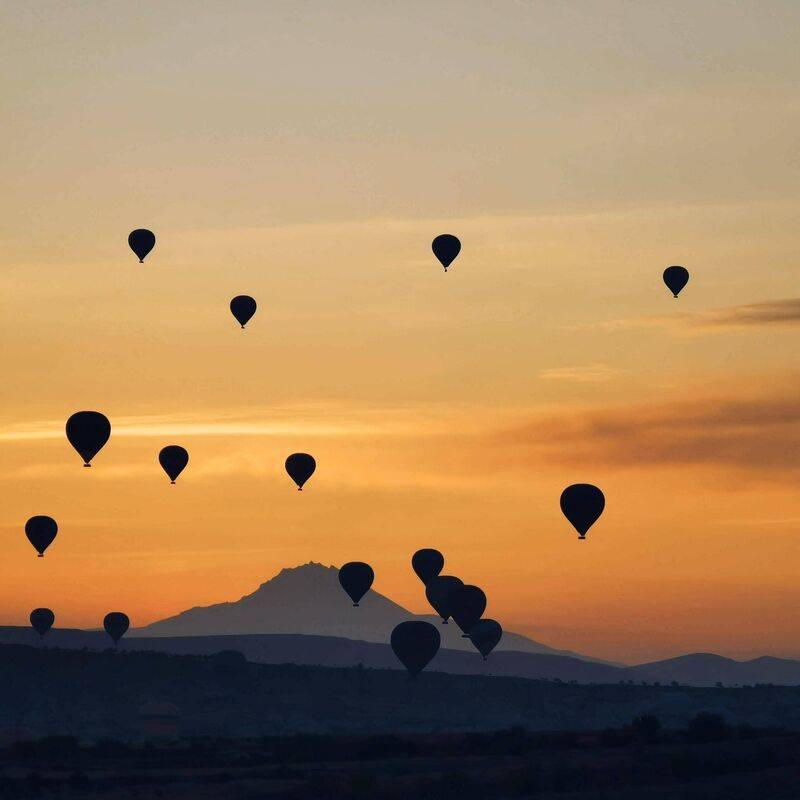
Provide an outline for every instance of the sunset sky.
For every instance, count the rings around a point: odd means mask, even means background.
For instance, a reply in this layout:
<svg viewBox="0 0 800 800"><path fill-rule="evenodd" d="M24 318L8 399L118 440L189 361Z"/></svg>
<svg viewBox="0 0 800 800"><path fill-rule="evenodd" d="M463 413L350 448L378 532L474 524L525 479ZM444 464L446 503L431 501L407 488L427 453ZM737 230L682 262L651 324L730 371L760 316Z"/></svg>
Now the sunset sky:
<svg viewBox="0 0 800 800"><path fill-rule="evenodd" d="M447 572L485 588L490 616L547 644L631 663L697 651L800 658L800 291L798 287L800 4L792 2L190 2L9 3L0 12L0 173L0 353L4 378L0 401L0 624L25 624L32 607L50 606L60 626L97 627L109 609L124 610L138 626L196 605L238 599L287 565L365 560L376 569L376 589L416 612L428 609L409 557L420 546L443 550ZM80 409L100 410L112 420L112 438L87 471L64 437L66 417ZM558 495L575 481L595 483L606 492L606 512L582 543L560 513ZM54 516L61 530L44 559L38 559L22 528L35 513ZM296 450L315 454L319 469L301 495L283 471L284 458ZM166 443L186 446L190 465L173 487L155 460ZM460 236L463 252L446 275L430 252L431 239L444 231ZM229 315L228 302L236 294L252 294L260 308L244 332ZM130 229L153 229L158 244L142 265L127 247ZM671 263L687 266L692 280L676 302L660 280Z"/></svg>

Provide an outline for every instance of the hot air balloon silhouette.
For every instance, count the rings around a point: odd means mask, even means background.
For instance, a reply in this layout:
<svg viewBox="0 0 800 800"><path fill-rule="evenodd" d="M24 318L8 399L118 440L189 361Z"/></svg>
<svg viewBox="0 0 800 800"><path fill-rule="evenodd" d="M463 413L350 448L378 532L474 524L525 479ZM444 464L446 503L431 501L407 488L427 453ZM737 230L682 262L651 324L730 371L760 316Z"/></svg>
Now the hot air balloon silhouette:
<svg viewBox="0 0 800 800"><path fill-rule="evenodd" d="M160 464L170 479L173 485L176 480L188 463L189 457L188 452L182 447L175 445L171 445L163 448L160 452L158 458Z"/></svg>
<svg viewBox="0 0 800 800"><path fill-rule="evenodd" d="M438 576L444 565L444 556L437 550L429 548L424 548L415 552L412 557L412 568L421 581L425 584L434 577Z"/></svg>
<svg viewBox="0 0 800 800"><path fill-rule="evenodd" d="M245 295L240 295L233 298L230 302L230 308L231 312L244 330L246 323L255 315L257 307L257 303L252 297Z"/></svg>
<svg viewBox="0 0 800 800"><path fill-rule="evenodd" d="M68 440L84 461L84 467L90 467L90 462L93 458L107 442L111 433L111 426L109 420L101 413L94 411L81 411L71 415L66 424L66 433Z"/></svg>
<svg viewBox="0 0 800 800"><path fill-rule="evenodd" d="M433 658L439 650L441 639L439 632L435 626L425 621L406 621L397 625L391 633L391 646L396 656L414 678L421 672Z"/></svg>
<svg viewBox="0 0 800 800"><path fill-rule="evenodd" d="M105 617L103 623L104 629L112 639L116 645L128 630L130 623L128 616L125 613L116 611L117 612L109 612Z"/></svg>
<svg viewBox="0 0 800 800"><path fill-rule="evenodd" d="M481 617L485 610L487 602L485 594L479 587L472 585L464 585L454 591L450 600L450 613L453 619L461 630L464 637L468 637L471 630Z"/></svg>
<svg viewBox="0 0 800 800"><path fill-rule="evenodd" d="M374 580L374 571L369 565L363 562L348 562L341 567L338 574L340 584L351 599L354 607L358 607L359 603L362 598L370 588Z"/></svg>
<svg viewBox="0 0 800 800"><path fill-rule="evenodd" d="M681 291L687 284L690 276L688 270L682 266L669 266L664 270L663 277L664 282L676 299Z"/></svg>
<svg viewBox="0 0 800 800"><path fill-rule="evenodd" d="M303 486L313 474L316 468L316 461L311 455L304 453L295 453L287 457L285 464L286 471L298 486L298 490L302 490Z"/></svg>
<svg viewBox="0 0 800 800"><path fill-rule="evenodd" d="M156 241L155 236L150 230L144 229L136 229L129 234L128 241L130 247L139 259L139 263L143 263L144 259L154 247Z"/></svg>
<svg viewBox="0 0 800 800"><path fill-rule="evenodd" d="M36 632L42 637L47 633L54 623L55 617L53 611L47 608L37 608L32 611L29 618L31 625Z"/></svg>
<svg viewBox="0 0 800 800"><path fill-rule="evenodd" d="M43 557L45 551L55 538L58 531L58 527L56 522L52 517L39 515L31 517L25 524L25 532L28 539L38 553L39 557Z"/></svg>
<svg viewBox="0 0 800 800"><path fill-rule="evenodd" d="M481 619L472 627L469 634L469 638L481 654L485 661L489 654L499 642L502 636L502 628L497 621L490 619Z"/></svg>
<svg viewBox="0 0 800 800"><path fill-rule="evenodd" d="M566 488L562 493L560 500L560 506L563 513L579 534L579 539L585 539L586 533L602 514L605 506L605 499L601 490L596 486L589 484L574 484Z"/></svg>
<svg viewBox="0 0 800 800"><path fill-rule="evenodd" d="M426 597L433 608L442 619L443 624L447 624L448 617L451 617L452 602L452 598L455 592L463 586L463 582L458 577L444 575L446 576L439 575L429 580L426 584Z"/></svg>
<svg viewBox="0 0 800 800"><path fill-rule="evenodd" d="M449 234L442 234L435 237L431 245L434 254L443 266L446 273L448 268L459 254L461 249L461 242L456 236Z"/></svg>

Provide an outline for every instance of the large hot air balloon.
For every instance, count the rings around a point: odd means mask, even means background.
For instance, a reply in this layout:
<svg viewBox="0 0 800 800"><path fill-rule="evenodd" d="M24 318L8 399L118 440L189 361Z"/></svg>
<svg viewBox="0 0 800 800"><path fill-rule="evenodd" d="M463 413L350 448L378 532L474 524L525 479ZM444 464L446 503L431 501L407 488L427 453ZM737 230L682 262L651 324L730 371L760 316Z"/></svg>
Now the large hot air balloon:
<svg viewBox="0 0 800 800"><path fill-rule="evenodd" d="M84 460L84 467L90 467L90 462L93 458L107 442L111 433L111 426L109 420L101 413L94 411L82 411L74 413L66 422L66 434L70 443Z"/></svg>
<svg viewBox="0 0 800 800"><path fill-rule="evenodd" d="M182 447L175 445L165 446L160 452L158 458L160 464L170 479L173 485L176 480L188 463L189 457L188 452Z"/></svg>
<svg viewBox="0 0 800 800"><path fill-rule="evenodd" d="M45 551L55 538L58 531L58 526L55 520L48 516L39 515L31 517L25 524L25 532L28 539L38 553L39 557L43 557Z"/></svg>
<svg viewBox="0 0 800 800"><path fill-rule="evenodd" d="M454 591L450 603L450 614L466 638L485 610L487 602L485 594L479 587L472 585L464 585Z"/></svg>
<svg viewBox="0 0 800 800"><path fill-rule="evenodd" d="M574 484L566 488L562 493L560 500L560 507L565 516L578 532L580 539L585 539L586 533L602 514L605 506L605 499L601 490L596 486L589 484Z"/></svg>
<svg viewBox="0 0 800 800"><path fill-rule="evenodd" d="M433 658L439 650L441 639L439 632L435 626L425 621L407 621L399 624L395 627L391 635L391 645L394 652L397 657L413 677L417 676Z"/></svg>
<svg viewBox="0 0 800 800"><path fill-rule="evenodd" d="M257 304L254 298L246 295L241 295L233 298L230 302L230 308L231 312L243 329L249 320L253 317L257 308Z"/></svg>
<svg viewBox="0 0 800 800"><path fill-rule="evenodd" d="M316 464L315 460L311 455L304 453L294 453L287 458L285 464L286 471L298 486L298 490L302 491L303 486L313 474L316 468Z"/></svg>
<svg viewBox="0 0 800 800"><path fill-rule="evenodd" d="M440 575L433 578L426 583L426 596L428 601L440 617L442 618L443 624L447 624L448 617L451 617L452 602L452 598L455 592L463 586L463 582L459 578L452 576L444 576Z"/></svg>
<svg viewBox="0 0 800 800"><path fill-rule="evenodd" d="M426 584L429 580L439 575L444 565L444 556L437 550L429 548L424 548L415 552L412 557L412 568L422 582Z"/></svg>
<svg viewBox="0 0 800 800"><path fill-rule="evenodd" d="M128 241L130 247L139 259L139 263L143 263L144 259L154 247L156 241L155 236L150 230L144 229L136 229L129 234Z"/></svg>
<svg viewBox="0 0 800 800"><path fill-rule="evenodd" d="M374 580L374 571L369 565L363 562L348 562L341 567L338 574L340 584L351 599L354 607L358 607L359 603L362 598L370 588Z"/></svg>
<svg viewBox="0 0 800 800"><path fill-rule="evenodd" d="M502 628L499 623L491 619L480 619L470 630L469 637L473 644L483 656L484 660L499 642L502 636Z"/></svg>
<svg viewBox="0 0 800 800"><path fill-rule="evenodd" d="M54 623L55 617L53 611L47 608L37 608L32 611L29 618L31 625L36 632L42 637L47 633Z"/></svg>
<svg viewBox="0 0 800 800"><path fill-rule="evenodd" d="M667 267L663 274L663 278L664 282L676 299L681 291L687 284L690 276L688 270L682 266L675 266Z"/></svg>
<svg viewBox="0 0 800 800"><path fill-rule="evenodd" d="M130 622L128 616L122 612L115 611L107 614L104 619L103 624L105 630L112 639L116 645L129 628Z"/></svg>
<svg viewBox="0 0 800 800"><path fill-rule="evenodd" d="M432 240L432 251L443 266L445 271L460 253L461 247L461 242L456 236L449 234L441 234Z"/></svg>

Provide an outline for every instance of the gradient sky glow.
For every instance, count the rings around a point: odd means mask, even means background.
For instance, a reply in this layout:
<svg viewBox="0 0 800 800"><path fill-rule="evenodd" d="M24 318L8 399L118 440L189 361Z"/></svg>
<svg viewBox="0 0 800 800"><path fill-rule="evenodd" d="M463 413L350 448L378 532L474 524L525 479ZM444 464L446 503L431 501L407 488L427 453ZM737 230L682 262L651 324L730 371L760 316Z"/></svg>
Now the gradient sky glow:
<svg viewBox="0 0 800 800"><path fill-rule="evenodd" d="M286 565L366 560L376 568L375 588L415 611L427 607L408 560L419 546L439 547L451 572L486 589L489 615L548 644L630 662L701 650L741 657L768 654L800 658L800 413L798 245L800 8L796 2L409 2L175 2L12 3L0 9L0 172L0 351L5 379L0 397L0 533L3 543L0 624L25 624L32 607L51 606L60 626L96 626L110 608L125 610L137 626L193 606L239 598ZM561 517L557 498L567 483L596 482L607 494L607 511L583 543ZM114 433L89 472L62 436L66 417L83 408L106 412ZM41 561L23 536L24 521L36 513L56 517L60 535ZM286 454L313 452L320 466L300 496L282 471ZM191 464L173 488L156 463L161 446L187 446ZM462 238L462 255L445 275L430 253L430 240L444 231ZM127 233L138 226L153 229L159 242L142 266L127 248ZM236 293L256 296L259 312L243 333L227 311ZM693 278L677 302L660 281L669 264L685 264Z"/></svg>

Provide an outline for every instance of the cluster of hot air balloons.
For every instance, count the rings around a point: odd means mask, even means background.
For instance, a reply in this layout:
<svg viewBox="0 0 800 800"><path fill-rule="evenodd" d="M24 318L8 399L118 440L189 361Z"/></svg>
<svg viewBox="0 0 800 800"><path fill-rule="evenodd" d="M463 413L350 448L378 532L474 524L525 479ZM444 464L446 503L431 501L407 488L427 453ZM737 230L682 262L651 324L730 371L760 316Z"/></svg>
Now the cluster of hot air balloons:
<svg viewBox="0 0 800 800"><path fill-rule="evenodd" d="M427 600L446 625L452 619L485 659L502 638L502 628L496 620L482 618L487 602L484 592L477 586L466 584L455 576L441 574L445 559L439 551L427 548L416 551L412 558L412 568L424 585ZM407 621L396 626L391 635L391 645L398 658L412 675L417 675L431 660L439 649L441 638L436 626L424 621ZM71 416L66 423L67 438L87 467L108 441L111 434L111 424L106 416L97 411L79 411ZM604 511L605 497L599 488L590 484L573 484L564 489L560 498L560 509L582 539ZM375 576L372 567L364 562L348 562L339 571L340 584L356 608L372 585ZM59 531L55 519L45 515L36 515L25 523L25 534L41 558ZM162 447L158 455L159 463L173 484L189 463L189 452L178 444ZM286 458L285 470L301 491L316 469L315 458L307 453L294 453ZM439 234L431 243L432 251L446 272L461 252L461 240L452 234ZM141 264L155 246L156 235L148 229L136 229L129 234L128 243ZM255 299L247 295L236 295L230 302L230 311L243 330L258 309ZM129 618L123 612L110 612L103 620L104 629L116 644L129 628ZM682 266L673 265L664 270L663 280L676 299L689 280L689 272ZM38 607L30 615L31 626L43 637L56 621L53 610Z"/></svg>

